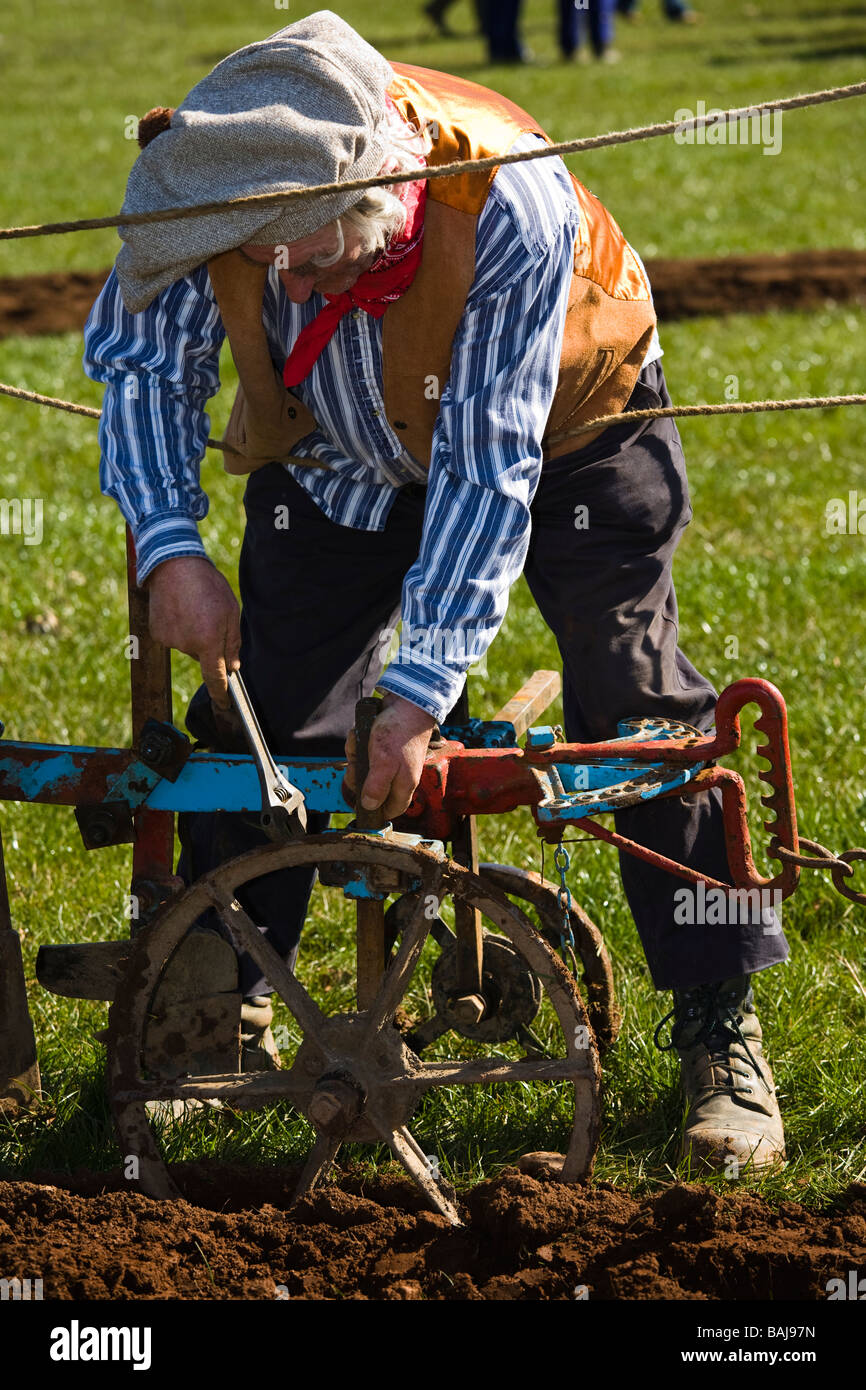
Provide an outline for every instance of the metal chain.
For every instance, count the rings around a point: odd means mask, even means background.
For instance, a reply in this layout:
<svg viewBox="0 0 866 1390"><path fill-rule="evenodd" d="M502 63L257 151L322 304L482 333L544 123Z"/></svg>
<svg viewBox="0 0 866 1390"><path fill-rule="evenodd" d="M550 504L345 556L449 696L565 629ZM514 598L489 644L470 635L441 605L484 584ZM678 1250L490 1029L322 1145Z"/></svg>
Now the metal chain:
<svg viewBox="0 0 866 1390"><path fill-rule="evenodd" d="M866 848L857 848L844 851L838 856L818 842L800 837L799 843L800 849L806 849L808 853L797 853L776 843L769 852L769 856L799 867L830 871L834 887L843 896L860 905L866 905L866 892L860 892L847 885L844 880L851 877L854 872L851 863L866 860Z"/></svg>
<svg viewBox="0 0 866 1390"><path fill-rule="evenodd" d="M576 975L580 972L575 949L575 942L570 919L572 899L566 878L567 871L570 866L570 858L561 838L554 851L554 863L559 874L560 882L558 890L558 899L563 918L559 928L560 942L560 953L564 963Z"/></svg>

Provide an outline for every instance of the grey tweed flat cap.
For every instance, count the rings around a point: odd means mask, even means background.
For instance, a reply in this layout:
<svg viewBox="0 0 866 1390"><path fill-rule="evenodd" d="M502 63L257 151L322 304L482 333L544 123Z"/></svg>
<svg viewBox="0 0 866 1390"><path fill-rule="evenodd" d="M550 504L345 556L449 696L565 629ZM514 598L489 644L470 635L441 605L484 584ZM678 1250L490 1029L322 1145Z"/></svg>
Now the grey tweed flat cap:
<svg viewBox="0 0 866 1390"><path fill-rule="evenodd" d="M385 59L336 14L324 9L296 22L263 40L231 53L194 87L172 115L170 127L144 148L130 172L122 213L176 207L375 175L381 166L385 145L382 135L386 92L395 74ZM249 209L119 228L124 244L115 263L123 302L131 313L139 313L166 287L212 257L246 243L277 244L309 237L354 205L363 194L356 192L297 199L283 208Z"/></svg>

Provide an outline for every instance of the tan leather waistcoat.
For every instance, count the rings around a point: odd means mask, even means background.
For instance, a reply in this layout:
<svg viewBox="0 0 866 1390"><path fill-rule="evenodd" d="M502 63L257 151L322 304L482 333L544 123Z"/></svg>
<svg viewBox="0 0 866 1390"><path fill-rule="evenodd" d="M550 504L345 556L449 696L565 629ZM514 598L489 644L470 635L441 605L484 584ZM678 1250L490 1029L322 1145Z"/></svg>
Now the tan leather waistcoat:
<svg viewBox="0 0 866 1390"><path fill-rule="evenodd" d="M581 423L623 409L634 387L656 323L644 272L616 223L597 198L571 175L581 214L560 361L559 380L543 438L544 459L555 458L594 439L599 431L572 439L555 437ZM475 275L476 225L495 174L496 170L431 180L428 187L421 263L410 288L383 316L382 360L384 405L389 424L414 458L429 468L439 403L431 379L443 390L449 378L453 340ZM271 359L262 319L262 301L268 268L251 264L233 250L209 262L209 272L241 382L224 441L238 452L226 455L226 471L243 474L274 460L316 466L316 461L293 456L294 445L318 427L314 415L285 386ZM390 95L405 119L430 133L434 145L427 162L431 166L505 153L521 133L532 132L552 141L527 113L500 95L462 78L396 62Z"/></svg>

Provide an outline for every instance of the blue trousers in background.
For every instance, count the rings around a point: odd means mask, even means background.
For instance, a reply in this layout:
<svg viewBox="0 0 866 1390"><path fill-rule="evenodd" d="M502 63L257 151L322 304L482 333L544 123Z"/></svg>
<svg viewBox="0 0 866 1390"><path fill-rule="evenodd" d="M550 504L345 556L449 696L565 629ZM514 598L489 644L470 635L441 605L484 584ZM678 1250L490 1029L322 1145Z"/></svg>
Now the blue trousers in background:
<svg viewBox="0 0 866 1390"><path fill-rule="evenodd" d="M558 0L559 42L563 55L570 58L579 47L587 24L591 45L596 55L601 56L613 41L616 0L581 0Z"/></svg>

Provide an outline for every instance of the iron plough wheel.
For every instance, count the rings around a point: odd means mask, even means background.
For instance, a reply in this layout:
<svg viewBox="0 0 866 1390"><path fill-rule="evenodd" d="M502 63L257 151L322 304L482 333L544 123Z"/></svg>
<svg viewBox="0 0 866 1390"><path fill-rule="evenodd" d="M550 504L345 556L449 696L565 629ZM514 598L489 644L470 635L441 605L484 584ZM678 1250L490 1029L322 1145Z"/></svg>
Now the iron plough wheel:
<svg viewBox="0 0 866 1390"><path fill-rule="evenodd" d="M429 848L410 848L358 833L320 835L252 851L221 866L194 883L134 939L126 971L111 1010L108 1044L109 1091L122 1155L136 1157L140 1189L159 1199L179 1195L167 1171L148 1115L147 1102L165 1100L220 1101L238 1110L286 1101L309 1120L318 1134L302 1171L296 1197L310 1190L327 1174L343 1142L384 1142L438 1211L455 1223L459 1220L452 1195L434 1179L429 1161L407 1126L421 1098L436 1087L569 1082L574 1091L574 1114L561 1180L580 1181L590 1174L598 1137L600 1072L592 1026L573 977L541 934L496 885ZM142 1060L151 1004L165 966L200 914L213 906L240 948L248 952L292 1015L303 1037L290 1068L281 1071L168 1078L148 1076ZM361 868L402 885L399 936L370 1009L327 1016L282 960L237 900L236 889L278 869L310 865ZM497 931L486 938L498 972L505 970L521 998L521 1017L531 1017L545 993L557 1020L557 1057L536 1053L516 1060L495 1051L496 1042L516 1032L493 1028L492 1055L452 1060L423 1061L395 1027L395 1017L410 984L427 938L440 918L430 912L429 903L441 904L448 896L470 901Z"/></svg>

